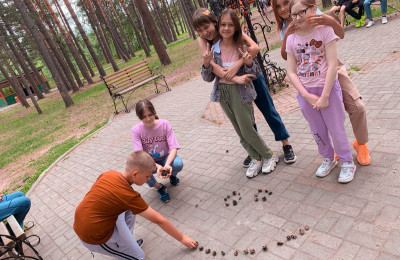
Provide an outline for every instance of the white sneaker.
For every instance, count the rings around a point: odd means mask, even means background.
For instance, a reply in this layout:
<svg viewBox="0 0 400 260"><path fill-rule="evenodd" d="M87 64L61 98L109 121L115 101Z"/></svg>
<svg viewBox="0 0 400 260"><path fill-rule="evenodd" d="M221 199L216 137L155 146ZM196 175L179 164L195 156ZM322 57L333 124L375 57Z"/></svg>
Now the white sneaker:
<svg viewBox="0 0 400 260"><path fill-rule="evenodd" d="M373 24L374 26L374 21L373 20L369 20L368 25L367 23L366 28L368 28L372 26Z"/></svg>
<svg viewBox="0 0 400 260"><path fill-rule="evenodd" d="M354 179L354 175L356 171L356 165L352 162L344 162L343 164L342 162L341 170L340 172L338 181L341 183L346 183L350 182Z"/></svg>
<svg viewBox="0 0 400 260"><path fill-rule="evenodd" d="M273 154L271 158L263 158L262 171L265 174L267 174L275 170L276 166L279 161L279 157L278 157L274 155Z"/></svg>
<svg viewBox="0 0 400 260"><path fill-rule="evenodd" d="M246 175L248 178L252 178L258 175L261 170L262 166L262 161L257 161L256 159L252 159L252 161L250 163L249 167L246 172Z"/></svg>
<svg viewBox="0 0 400 260"><path fill-rule="evenodd" d="M317 177L326 177L332 170L337 165L337 161L335 159L331 161L330 159L326 158L324 158L324 159L319 167L315 173Z"/></svg>
<svg viewBox="0 0 400 260"><path fill-rule="evenodd" d="M382 24L386 24L388 21L386 16L383 16L382 19Z"/></svg>

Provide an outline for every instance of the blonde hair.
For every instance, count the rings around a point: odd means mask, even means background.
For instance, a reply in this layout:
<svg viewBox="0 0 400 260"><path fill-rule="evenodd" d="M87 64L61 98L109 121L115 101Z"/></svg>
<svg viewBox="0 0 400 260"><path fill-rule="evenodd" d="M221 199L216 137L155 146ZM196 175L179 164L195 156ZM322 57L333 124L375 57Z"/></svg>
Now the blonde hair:
<svg viewBox="0 0 400 260"><path fill-rule="evenodd" d="M143 151L135 151L128 156L126 163L125 171L126 173L130 173L134 170L143 171L148 171L152 170L153 172L156 168L156 165L153 159L147 152Z"/></svg>

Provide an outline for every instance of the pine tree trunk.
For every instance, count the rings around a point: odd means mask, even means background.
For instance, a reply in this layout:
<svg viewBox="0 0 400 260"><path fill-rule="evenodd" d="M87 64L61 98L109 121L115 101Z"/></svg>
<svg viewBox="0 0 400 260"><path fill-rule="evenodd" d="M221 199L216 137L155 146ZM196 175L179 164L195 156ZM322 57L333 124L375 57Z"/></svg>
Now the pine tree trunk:
<svg viewBox="0 0 400 260"><path fill-rule="evenodd" d="M18 98L19 98L21 105L22 105L26 108L29 108L30 106L26 99L25 93L23 91L20 85L15 80L15 79L10 77L3 66L5 66L2 64L9 64L6 62L0 62L0 71L8 82L9 82L16 93Z"/></svg>
<svg viewBox="0 0 400 260"><path fill-rule="evenodd" d="M83 86L83 84L79 77L78 73L69 58L69 56L65 61L59 52L56 45L51 38L39 15L37 13L35 22L40 31L46 40L48 47L52 53L52 59L54 59L56 68L59 72L68 90L79 91L79 89L72 77L71 72L73 73L77 82L79 86ZM49 27L52 34L60 49L64 56L66 52L65 48L57 34L54 29L54 26L50 22L46 15L46 13L38 1L38 6L43 15L45 21ZM25 1L30 12L37 12L31 0L23 0Z"/></svg>
<svg viewBox="0 0 400 260"><path fill-rule="evenodd" d="M77 64L82 75L87 81L89 84L93 84L93 81L87 70L87 69L78 52L71 38L66 32L62 26L52 7L49 3L48 0L43 0L44 4L46 5L47 9L57 26L62 35L62 36L75 60L76 64Z"/></svg>
<svg viewBox="0 0 400 260"><path fill-rule="evenodd" d="M57 0L53 0L56 6L57 11L60 15L61 14L62 19L61 20L63 23L64 27L68 28L67 29L67 34L72 37L72 39L75 44L80 55L90 74L91 77L94 77L95 75L91 65L87 59L81 47L70 26L67 19L66 19L65 15L60 6Z"/></svg>
<svg viewBox="0 0 400 260"><path fill-rule="evenodd" d="M165 0L161 0L163 5L164 13L166 15L170 28L172 32L174 41L178 40L177 39L177 37L178 31L177 26L173 17L169 6L167 1Z"/></svg>
<svg viewBox="0 0 400 260"><path fill-rule="evenodd" d="M64 84L62 81L61 76L59 72L55 67L54 61L53 61L50 53L43 43L43 37L39 31L38 27L29 15L27 8L22 1L16 1L15 4L16 7L20 13L26 26L34 39L39 50L49 69L52 74L53 78L54 79L62 97L67 108L73 105L73 101L68 93Z"/></svg>
<svg viewBox="0 0 400 260"><path fill-rule="evenodd" d="M135 5L135 0L131 0L132 4L132 8L135 15L135 17L137 17L138 22L141 29L140 31L143 33L143 37L147 42L151 42L150 36L149 35L147 31L145 26L144 26L142 17L141 16L137 10L136 6Z"/></svg>
<svg viewBox="0 0 400 260"><path fill-rule="evenodd" d="M32 76L30 72L31 72L26 64L20 54L16 49L13 44L8 41L12 54L8 54L11 55L13 54L16 59L14 59L14 66L18 67L18 63L20 65L23 70L23 72L25 75L24 79L28 79L30 85L38 98L38 99L42 99L45 97L44 96L39 89L35 80ZM3 47L4 50L6 50L7 46L5 42L1 39L0 38L0 43ZM23 74L21 74L21 77L23 77Z"/></svg>
<svg viewBox="0 0 400 260"><path fill-rule="evenodd" d="M8 32L12 38L13 42L22 54L24 58L28 63L28 64L33 72L36 79L46 94L50 93L49 89L48 89L45 81L41 75L38 72L34 63L29 56L26 51L24 47L22 46L17 37L8 23L6 23L4 17L2 17L4 23Z"/></svg>
<svg viewBox="0 0 400 260"><path fill-rule="evenodd" d="M199 7L203 8L207 6L204 5L204 3L202 0L198 0L198 3Z"/></svg>
<svg viewBox="0 0 400 260"><path fill-rule="evenodd" d="M322 0L322 3L323 9L327 9L328 7L332 6L332 4L331 0Z"/></svg>
<svg viewBox="0 0 400 260"><path fill-rule="evenodd" d="M106 61L106 63L111 63L110 59L106 50L106 48L103 43L101 39L100 34L96 25L88 11L89 7L85 7L84 0L80 0L82 4L82 10L84 10L84 11L92 29L96 37L98 44L100 47L102 51L104 57Z"/></svg>
<svg viewBox="0 0 400 260"><path fill-rule="evenodd" d="M179 2L181 7L184 18L185 18L186 26L188 29L189 34L195 41L196 37L195 32L192 25L191 21L191 15L189 15L189 8L186 1L180 0Z"/></svg>
<svg viewBox="0 0 400 260"><path fill-rule="evenodd" d="M7 23L3 13L1 12L0 12L3 22L7 30L13 41L12 45L13 44L15 44L15 45L22 54L24 58L27 62L30 68L33 72L34 76L46 94L50 93L50 92L44 80L40 74L38 72L34 63L29 56L26 51L21 44L18 39L11 27L9 23Z"/></svg>
<svg viewBox="0 0 400 260"><path fill-rule="evenodd" d="M109 0L109 5L110 5L116 21L117 21L118 27L125 41L128 48L129 52L133 58L135 55L133 47L125 32L124 31L121 21L117 12L113 5L112 0Z"/></svg>
<svg viewBox="0 0 400 260"><path fill-rule="evenodd" d="M136 25L123 0L119 0L120 4L128 18L128 19L132 26L134 30L136 36L139 41L140 44L146 55L146 57L150 57L150 49L145 40L142 36L140 32L138 30Z"/></svg>
<svg viewBox="0 0 400 260"><path fill-rule="evenodd" d="M16 36L12 30L10 29L12 28L8 28L8 30L10 34L13 38L13 41L14 43L22 54L24 58L28 63L28 64L33 72L36 79L46 94L50 93L45 81L42 76L38 72L34 63L29 56L26 51L18 40Z"/></svg>
<svg viewBox="0 0 400 260"><path fill-rule="evenodd" d="M153 13L154 13L158 22L159 27L167 44L171 43L172 41L172 37L169 30L166 27L164 22L162 18L162 12L161 12L157 1L156 0L152 0L153 9Z"/></svg>
<svg viewBox="0 0 400 260"><path fill-rule="evenodd" d="M162 64L167 65L171 63L170 59L162 42L160 38L161 37L157 37L158 33L154 22L151 18L151 14L150 13L147 5L145 1L141 0L135 0L136 6L137 6L142 18L144 19L147 26L148 31L154 47Z"/></svg>
<svg viewBox="0 0 400 260"><path fill-rule="evenodd" d="M4 42L2 40L0 43L1 44L4 51L9 60L13 63L14 67L16 70L31 100L39 115L43 113L36 100L31 90L30 85L25 78L23 74L24 74L20 69L16 60L11 53L7 50Z"/></svg>
<svg viewBox="0 0 400 260"><path fill-rule="evenodd" d="M122 48L121 49L122 44L120 42L120 38L118 37L114 37L112 32L110 30L105 21L105 19L99 7L96 7L96 3L94 2L95 9L95 13L99 21L103 31L107 38L108 39L107 33L109 34L115 50L118 59L124 59L125 61L130 58L128 58L128 54L124 54Z"/></svg>
<svg viewBox="0 0 400 260"><path fill-rule="evenodd" d="M173 2L174 7L175 11L179 24L181 32L181 34L185 32L186 30L187 32L186 26L185 28L185 23L184 18L182 13L181 12L180 16L178 12L179 8L176 3L179 0L175 0L175 2ZM183 18L183 23L182 21Z"/></svg>
<svg viewBox="0 0 400 260"><path fill-rule="evenodd" d="M14 55L15 58L18 63L14 63L15 66L18 66L19 63L22 68L26 79L28 79L30 85L37 96L40 99L44 98L44 96L39 89L35 80L30 73L31 72L25 62L21 56L21 55L12 42L8 39L7 34L4 28L0 26L0 35L3 35L0 39L0 44L6 53L9 53L7 49L7 42L12 54L8 54L10 55ZM23 75L20 76L23 77Z"/></svg>
<svg viewBox="0 0 400 260"><path fill-rule="evenodd" d="M101 0L92 0L100 14L99 16L104 20L104 23L107 29L110 33L112 39L114 43L116 50L118 47L122 60L123 58L125 62L129 60L129 56L128 51L127 51L118 34L115 29L116 26L111 24L111 23L106 14L100 1Z"/></svg>
<svg viewBox="0 0 400 260"><path fill-rule="evenodd" d="M70 4L69 0L63 0L67 8L71 15L71 16L75 23L77 28L80 33L85 44L95 64L98 69L99 73L101 76L105 76L106 74L102 65L93 48L87 36L85 31L84 31L82 26Z"/></svg>
<svg viewBox="0 0 400 260"><path fill-rule="evenodd" d="M93 23L94 23L94 27L96 27L98 31L99 37L99 39L102 43L107 54L107 56L113 68L114 72L119 70L107 41L104 34L100 24L95 13L91 0L86 0L86 2L88 6L88 11Z"/></svg>

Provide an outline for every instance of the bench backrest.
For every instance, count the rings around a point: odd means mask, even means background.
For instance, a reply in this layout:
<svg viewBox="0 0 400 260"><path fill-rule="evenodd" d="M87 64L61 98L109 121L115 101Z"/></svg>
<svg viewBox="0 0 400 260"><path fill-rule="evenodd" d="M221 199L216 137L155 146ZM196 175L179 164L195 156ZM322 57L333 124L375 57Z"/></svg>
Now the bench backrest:
<svg viewBox="0 0 400 260"><path fill-rule="evenodd" d="M153 76L150 68L145 60L144 60L135 64L122 69L112 74L102 77L111 93L114 93L132 86Z"/></svg>

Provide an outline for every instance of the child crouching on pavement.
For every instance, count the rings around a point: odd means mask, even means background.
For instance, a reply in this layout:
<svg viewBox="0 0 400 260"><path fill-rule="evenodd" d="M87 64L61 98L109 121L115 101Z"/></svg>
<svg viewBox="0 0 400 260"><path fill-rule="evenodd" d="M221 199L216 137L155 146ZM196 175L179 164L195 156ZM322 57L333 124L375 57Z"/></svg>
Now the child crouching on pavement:
<svg viewBox="0 0 400 260"><path fill-rule="evenodd" d="M136 241L133 232L136 215L139 215L158 225L167 233L187 247L194 248L198 245L194 240L178 231L171 223L148 205L143 199L140 194L133 189L130 185L135 184L140 186L150 179L150 176L156 168L154 161L149 154L143 151L136 151L129 155L126 164L125 171L122 173L112 170L103 173L98 178L75 211L74 230L80 239L83 245L91 251L121 259L144 259L144 253L140 246L142 242Z"/></svg>

